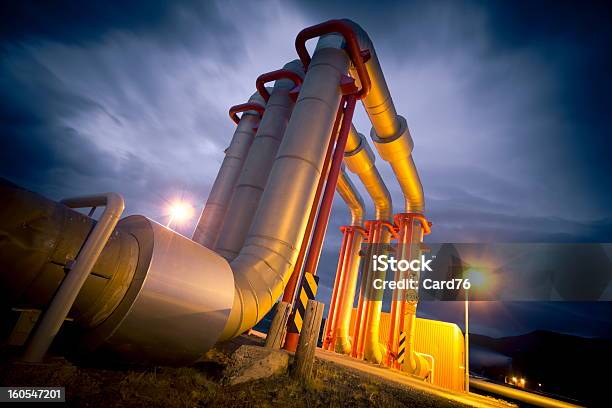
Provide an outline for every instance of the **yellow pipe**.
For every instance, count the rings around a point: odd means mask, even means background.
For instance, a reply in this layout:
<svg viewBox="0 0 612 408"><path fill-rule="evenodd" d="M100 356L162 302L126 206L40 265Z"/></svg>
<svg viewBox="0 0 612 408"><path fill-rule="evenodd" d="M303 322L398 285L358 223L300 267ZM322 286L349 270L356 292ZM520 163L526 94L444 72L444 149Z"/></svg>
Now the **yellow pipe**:
<svg viewBox="0 0 612 408"><path fill-rule="evenodd" d="M344 161L349 169L359 177L374 203L375 211L375 219L387 221L392 217L392 203L390 194L382 179L378 170L375 165L375 157L364 136L356 131L355 127L351 125ZM369 285L366 289L365 305L368 311L366 319L369 323L362 328L365 334L364 353L367 360L379 363L383 354L379 340L379 324L382 308L382 290L376 290ZM342 315L341 326L346 332L339 333L339 337L343 339L341 344L337 344L340 351L346 353L350 352L350 343L348 334L350 323L350 314ZM355 242L359 240L359 245L353 245L353 259L358 264L351 266L357 275L359 267L358 263L361 238L355 237ZM388 244L390 240L389 234L385 232L381 242ZM364 278L368 275L374 273L368 268L364 268ZM352 306L354 293L350 300ZM367 280L370 282L374 278Z"/></svg>
<svg viewBox="0 0 612 408"><path fill-rule="evenodd" d="M343 165L341 172L338 178L336 189L339 194L348 207L351 214L351 225L360 226L363 224L364 212L364 203L362 197L355 188L348 176Z"/></svg>
<svg viewBox="0 0 612 408"><path fill-rule="evenodd" d="M390 194L378 170L375 165L375 157L371 149L364 136L358 133L352 125L348 140L352 143L348 143L345 152L344 162L350 171L358 176L374 203L375 211L375 219L388 221L392 214L392 202Z"/></svg>
<svg viewBox="0 0 612 408"><path fill-rule="evenodd" d="M347 233L352 234L352 245L348 250L350 254L350 263L346 268L344 283L338 290L337 303L337 319L336 330L333 334L335 337L335 349L337 353L348 354L351 352L350 325L351 314L355 295L360 263L359 251L361 247L362 235L357 231L354 230ZM352 217L351 226L361 227L363 225L364 205L361 197L352 184L343 167L342 172L338 180L337 190L350 209Z"/></svg>
<svg viewBox="0 0 612 408"><path fill-rule="evenodd" d="M354 30L358 38L359 45L362 50L368 50L371 58L365 63L371 83L371 90L362 101L372 124L370 135L382 159L390 164L395 174L404 195L406 212L414 212L423 213L425 208L423 188L412 157L413 142L405 119L397 113L372 42L366 32L354 22L347 20ZM374 348L378 338L374 338L375 334L370 330L368 343ZM378 361L379 350L370 350L370 356ZM416 358L414 350L410 344L408 360ZM354 78L359 78L353 66L349 71ZM370 318L371 325L378 325ZM408 337L413 336L414 332L409 332ZM409 321L414 316L406 316ZM414 324L409 328L414 331ZM377 307L373 311L375 317Z"/></svg>

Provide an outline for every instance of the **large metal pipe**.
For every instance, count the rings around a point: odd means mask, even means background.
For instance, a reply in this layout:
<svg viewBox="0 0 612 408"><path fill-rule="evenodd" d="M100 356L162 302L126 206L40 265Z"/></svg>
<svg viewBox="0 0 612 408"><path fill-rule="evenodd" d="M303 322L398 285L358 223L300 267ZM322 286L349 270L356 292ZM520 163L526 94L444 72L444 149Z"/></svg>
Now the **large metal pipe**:
<svg viewBox="0 0 612 408"><path fill-rule="evenodd" d="M349 134L350 148L348 142L346 147L344 161L348 169L353 173L357 175L363 184L373 201L375 210L375 219L388 221L392 214L392 203L391 196L378 170L375 165L375 157L367 141L363 135L357 132L354 126L351 126L351 130Z"/></svg>
<svg viewBox="0 0 612 408"><path fill-rule="evenodd" d="M211 189L206 203L203 209L192 238L195 241L209 248L214 249L237 181L244 163L252 144L255 131L260 121L261 114L253 109L242 114L229 146L225 151L225 157ZM265 107L266 103L258 93L254 93L248 102Z"/></svg>
<svg viewBox="0 0 612 408"><path fill-rule="evenodd" d="M244 243L258 206L275 158L284 135L294 104L290 91L297 85L290 79L280 79L275 81L274 87L269 97L264 114L262 118L247 157L241 170L215 247L216 251L230 261L236 257ZM300 60L295 60L286 64L283 69L288 70L302 79L304 75L304 70Z"/></svg>
<svg viewBox="0 0 612 408"><path fill-rule="evenodd" d="M291 273L304 233L309 212L321 172L334 121L341 98L340 84L342 76L347 73L349 62L347 55L341 50L324 46L322 37L319 41L303 83L283 140L273 164L268 181L244 245L239 254L231 263L236 283L234 305L221 338L228 339L243 332L258 322L269 310L281 293Z"/></svg>
<svg viewBox="0 0 612 408"><path fill-rule="evenodd" d="M326 322L326 329L324 345L339 346L338 339L338 334L346 316L346 303L350 303L348 313L350 325L350 310L353 302L359 263L359 258L354 259L355 249L352 226L358 227L363 224L364 208L363 200L348 177L343 167L338 179L336 189L351 212L351 226L341 228L343 232L343 238L330 305L328 318ZM343 351L346 347L345 343L349 341L348 337L343 339Z"/></svg>
<svg viewBox="0 0 612 408"><path fill-rule="evenodd" d="M398 180L405 198L406 212L423 212L425 207L423 189L415 164L411 155L413 148L413 142L405 119L397 113L373 44L367 33L357 24L349 20L344 20L352 27L357 37L361 49L369 51L370 59L365 63L371 84L371 91L361 100L364 106L372 124L370 135L381 157L390 164ZM351 74L358 81L359 77L357 71L351 70Z"/></svg>
<svg viewBox="0 0 612 408"><path fill-rule="evenodd" d="M397 178L405 198L405 212L423 213L425 208L423 188L412 156L413 142L405 119L397 113L372 42L366 32L357 24L349 20L343 20L352 27L357 37L360 48L369 52L370 57L366 64L372 90L361 100L364 106L372 124L370 135L381 157L390 164ZM377 344L377 333L370 332L369 344ZM409 349L408 362L418 358L413 349ZM352 76L358 80L359 76L357 71L351 71ZM415 334L411 332L407 334L409 339ZM408 328L414 331L414 324ZM378 352L373 353L378 356Z"/></svg>
<svg viewBox="0 0 612 408"><path fill-rule="evenodd" d="M217 342L233 303L234 283L232 272L227 262L216 253L169 229L142 216L131 216L120 220L80 291L76 289L69 294L77 297L68 315L80 330L80 335L70 351L105 347L127 358L174 364L192 363ZM67 279L65 269L83 248L83 244L97 222L72 209L0 179L0 297L4 308L18 306L46 310L53 299L61 282Z"/></svg>

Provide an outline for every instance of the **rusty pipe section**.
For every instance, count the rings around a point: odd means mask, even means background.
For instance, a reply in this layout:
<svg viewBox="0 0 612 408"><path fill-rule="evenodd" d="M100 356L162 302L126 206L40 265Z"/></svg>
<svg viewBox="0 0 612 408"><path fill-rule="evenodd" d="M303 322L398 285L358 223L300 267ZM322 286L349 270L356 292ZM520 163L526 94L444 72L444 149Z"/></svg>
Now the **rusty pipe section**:
<svg viewBox="0 0 612 408"><path fill-rule="evenodd" d="M244 163L252 144L255 131L260 121L260 113L253 110L244 112L238 123L229 146L225 151L225 157L211 189L206 203L203 209L192 238L196 242L210 249L214 249L237 181ZM255 93L250 97L249 102L265 107L266 103L259 93Z"/></svg>
<svg viewBox="0 0 612 408"><path fill-rule="evenodd" d="M273 163L288 124L294 105L290 92L296 85L291 79L280 79L275 81L274 87L269 97L266 108L243 166L239 174L216 245L215 250L229 261L235 258L244 244L272 168ZM292 72L298 78L304 78L304 68L298 59L285 64L283 69Z"/></svg>
<svg viewBox="0 0 612 408"><path fill-rule="evenodd" d="M375 50L371 40L365 31L357 24L349 20L345 20L353 29L357 37L361 49L370 51L370 59L365 63L371 83L371 91L361 100L364 106L372 124L370 135L381 157L390 164L397 178L405 198L406 212L414 212L423 213L425 208L423 188L412 156L413 142L405 119L397 114L394 104ZM358 81L357 71L351 70L351 75Z"/></svg>
<svg viewBox="0 0 612 408"><path fill-rule="evenodd" d="M317 47L311 61L282 141L275 159L265 188L244 245L237 256L231 263L235 280L235 290L234 303L229 318L221 336L221 340L238 335L256 324L269 310L282 293L284 287L290 276L297 257L308 219L303 214L309 214L314 197L341 97L340 83L342 76L348 72L349 60L345 52L337 48Z"/></svg>

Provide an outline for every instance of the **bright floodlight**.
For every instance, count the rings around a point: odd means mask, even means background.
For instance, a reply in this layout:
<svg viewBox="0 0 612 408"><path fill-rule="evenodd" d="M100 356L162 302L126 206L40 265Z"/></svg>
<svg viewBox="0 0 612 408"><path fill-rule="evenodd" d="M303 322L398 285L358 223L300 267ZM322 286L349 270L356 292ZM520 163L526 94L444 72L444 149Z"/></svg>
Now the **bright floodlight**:
<svg viewBox="0 0 612 408"><path fill-rule="evenodd" d="M474 269L469 269L467 273L467 277L472 285L478 287L482 287L486 280L485 274L482 271Z"/></svg>
<svg viewBox="0 0 612 408"><path fill-rule="evenodd" d="M170 217L167 226L169 227L174 222L182 223L192 218L195 212L194 207L189 203L185 201L177 201L170 205L169 212Z"/></svg>

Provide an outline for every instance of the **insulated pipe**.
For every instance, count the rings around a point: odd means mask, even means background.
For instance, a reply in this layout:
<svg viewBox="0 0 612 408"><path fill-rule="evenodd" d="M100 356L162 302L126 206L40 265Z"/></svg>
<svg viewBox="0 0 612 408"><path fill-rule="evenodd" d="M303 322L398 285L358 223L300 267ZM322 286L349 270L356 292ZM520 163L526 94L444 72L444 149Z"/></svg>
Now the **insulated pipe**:
<svg viewBox="0 0 612 408"><path fill-rule="evenodd" d="M341 172L338 178L336 189L339 194L349 209L351 216L351 226L362 226L364 214L364 204L363 199L346 173L344 166L342 166Z"/></svg>
<svg viewBox="0 0 612 408"><path fill-rule="evenodd" d="M364 106L372 124L370 135L381 157L391 165L404 195L406 212L423 213L425 208L423 188L412 156L413 142L405 119L397 114L377 56L371 40L365 31L357 24L349 20L342 20L352 27L356 35L360 49L369 51L370 59L366 62L366 66L372 90L361 100ZM371 332L370 344L377 344L376 333ZM360 73L352 70L351 74L358 82ZM412 351L407 360L416 358ZM409 340L414 333L408 333ZM378 351L372 354L378 356Z"/></svg>
<svg viewBox="0 0 612 408"><path fill-rule="evenodd" d="M378 170L375 165L375 157L371 149L364 136L358 133L353 125L349 134L349 142L345 150L345 156L344 161L349 170L358 176L374 203L375 211L375 219L389 221L392 214L392 202L390 194Z"/></svg>
<svg viewBox="0 0 612 408"><path fill-rule="evenodd" d="M307 219L304 215L309 213L322 169L325 155L341 96L340 83L348 69L349 59L341 49L318 46L311 61L283 139L280 146L244 246L238 255L231 263L235 278L236 291L231 312L220 340L232 338L253 326L268 312L281 293L292 271L305 230Z"/></svg>
<svg viewBox="0 0 612 408"><path fill-rule="evenodd" d="M236 257L244 243L258 206L275 158L284 135L294 104L290 92L296 85L293 80L285 79L277 79L275 83L267 102L265 111L258 128L255 137L241 171L228 207L227 211L215 249L221 255L230 261ZM304 74L302 64L298 59L286 64L283 69L292 72L298 78L302 78Z"/></svg>
<svg viewBox="0 0 612 408"><path fill-rule="evenodd" d="M335 351L344 354L350 354L352 347L352 340L350 336L350 323L361 261L359 254L363 238L363 230L357 226L347 227L345 232L351 239L351 245L348 249L349 253L345 260L346 266L344 284L341 290L342 294L339 301L338 322L336 326L335 341Z"/></svg>
<svg viewBox="0 0 612 408"><path fill-rule="evenodd" d="M249 110L244 112L239 121L229 146L225 151L225 157L210 192L206 203L191 239L209 248L214 249L217 240L234 190L235 185L252 143L255 131L260 121L260 112L253 110ZM252 104L258 104L263 108L266 104L262 97L256 92L248 101ZM234 112L230 108L230 117L235 116Z"/></svg>
<svg viewBox="0 0 612 408"><path fill-rule="evenodd" d="M346 295L347 287L347 279L351 278L350 274L351 262L354 247L352 234L348 233L347 227L342 227L343 237L335 279L329 311L324 338L324 348L333 347L342 309L340 305ZM345 171L343 165L336 188L339 194L345 202L351 213L351 226L361 226L363 222L364 208L363 200L353 185ZM353 286L353 298L354 296L354 284Z"/></svg>
<svg viewBox="0 0 612 408"><path fill-rule="evenodd" d="M413 148L413 142L405 119L397 113L372 42L366 32L357 24L349 20L343 20L352 27L356 35L360 48L369 51L370 59L365 63L371 84L371 91L361 100L364 106L372 124L370 135L381 157L390 164L398 180L406 201L406 212L423 212L425 207L423 189L415 164L411 155ZM359 73L352 69L350 74L359 81Z"/></svg>

